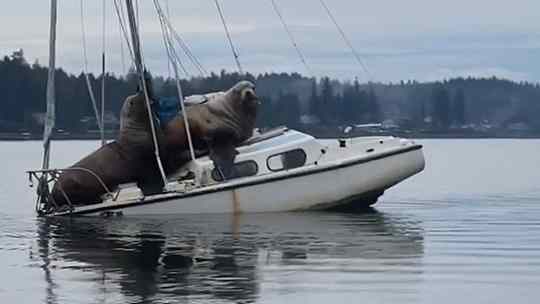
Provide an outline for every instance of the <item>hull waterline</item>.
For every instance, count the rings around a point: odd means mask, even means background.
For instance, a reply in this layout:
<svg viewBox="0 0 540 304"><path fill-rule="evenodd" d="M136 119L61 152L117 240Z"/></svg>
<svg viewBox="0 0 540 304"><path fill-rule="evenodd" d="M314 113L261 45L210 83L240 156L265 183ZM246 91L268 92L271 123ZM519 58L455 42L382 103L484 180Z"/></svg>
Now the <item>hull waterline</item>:
<svg viewBox="0 0 540 304"><path fill-rule="evenodd" d="M139 200L116 202L111 201L100 204L77 207L70 212L58 213L54 215L85 215L89 216L108 215L159 215L182 214L239 213L253 213L332 209L342 207L364 207L373 204L384 191L411 176L423 170L425 165L421 145L413 145L371 156L319 166L312 166L288 171L268 177L245 178L231 182L203 188L184 193L169 193L149 196Z"/></svg>

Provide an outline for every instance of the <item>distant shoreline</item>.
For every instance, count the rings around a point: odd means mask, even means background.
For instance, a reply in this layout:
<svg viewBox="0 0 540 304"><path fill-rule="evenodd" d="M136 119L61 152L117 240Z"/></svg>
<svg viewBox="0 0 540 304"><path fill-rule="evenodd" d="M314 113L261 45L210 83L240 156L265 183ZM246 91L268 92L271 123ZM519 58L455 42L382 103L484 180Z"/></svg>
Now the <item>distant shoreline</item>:
<svg viewBox="0 0 540 304"><path fill-rule="evenodd" d="M99 140L101 139L99 134L91 133L66 133L62 134L54 134L52 138L54 140ZM42 140L42 134L31 134L9 133L0 133L0 141L38 141ZM116 139L117 133L106 132L105 137L108 140L112 140Z"/></svg>
<svg viewBox="0 0 540 304"><path fill-rule="evenodd" d="M305 130L301 131L322 139L327 139L344 138L366 136L393 136L417 139L540 139L540 134L530 133L516 134L494 133L465 133L455 134L451 133L403 132L398 131L394 132L369 133L353 134L344 135L334 132L321 132ZM95 133L69 133L67 134L57 134L53 135L53 140L61 141L76 140L100 140L100 135ZM0 141L38 141L42 140L42 134L36 134L4 133L0 133ZM117 133L108 132L105 137L109 141L117 138Z"/></svg>
<svg viewBox="0 0 540 304"><path fill-rule="evenodd" d="M333 130L316 129L318 130L300 129L300 131L310 134L318 138L323 138L327 139L336 138L345 138L367 136L393 136L405 138L420 139L540 139L540 132L520 132L504 130L499 130L487 132L465 132L453 131L451 130L447 132L426 130L385 130L368 132L362 131L353 131L348 134L344 134Z"/></svg>
<svg viewBox="0 0 540 304"><path fill-rule="evenodd" d="M534 134L512 135L487 135L473 134L469 135L441 134L419 134L411 133L413 134L390 133L386 133L384 134L373 134L359 135L362 136L394 136L403 138L416 139L540 139L540 134ZM342 137L326 136L315 136L319 138L326 139L357 137L357 136Z"/></svg>

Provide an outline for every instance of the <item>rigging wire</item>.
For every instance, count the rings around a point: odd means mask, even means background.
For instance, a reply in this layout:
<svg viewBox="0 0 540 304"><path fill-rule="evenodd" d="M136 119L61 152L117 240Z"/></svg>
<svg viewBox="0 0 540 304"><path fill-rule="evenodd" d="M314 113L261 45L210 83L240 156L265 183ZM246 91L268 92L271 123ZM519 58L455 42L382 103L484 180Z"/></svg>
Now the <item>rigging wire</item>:
<svg viewBox="0 0 540 304"><path fill-rule="evenodd" d="M165 17L161 8L160 4L154 0L154 6L158 15L159 20L162 33L162 37L164 45L168 60L167 63L168 63L169 77L170 79L171 73L171 65L173 64L170 51L170 30L164 21ZM189 78L190 74L180 60L177 63L180 67L186 76Z"/></svg>
<svg viewBox="0 0 540 304"><path fill-rule="evenodd" d="M127 45L132 62L135 62L135 59L127 30L126 22L123 9L123 6L122 6L118 4L118 0L114 0L115 9L123 36L124 40Z"/></svg>
<svg viewBox="0 0 540 304"><path fill-rule="evenodd" d="M101 114L100 118L101 124L100 132L101 138L101 142L102 146L106 145L105 132L104 118L105 114L105 96L106 74L106 39L105 35L106 27L106 0L103 0L102 3L102 64L101 99Z"/></svg>
<svg viewBox="0 0 540 304"><path fill-rule="evenodd" d="M136 21L136 27L138 32L140 32L140 28L139 27L140 23L139 12L139 1L137 0L135 0L135 5Z"/></svg>
<svg viewBox="0 0 540 304"><path fill-rule="evenodd" d="M240 65L239 55L235 47L228 27L221 7L219 3L219 0L214 0L217 9L227 37L231 50L233 54L236 65L240 74L244 74L243 71L241 64Z"/></svg>
<svg viewBox="0 0 540 304"><path fill-rule="evenodd" d="M80 14L82 38L83 58L84 59L83 66L83 74L85 78L86 85L88 92L89 96L91 100L97 124L100 131L100 133L103 128L99 115L99 111L97 106L97 102L94 93L92 85L89 77L88 68L88 58L87 53L86 34L84 13L84 0L80 0Z"/></svg>
<svg viewBox="0 0 540 304"><path fill-rule="evenodd" d="M167 19L164 14L158 1L154 0L154 5L158 14L162 31L163 38L166 45L166 49L168 57L168 61L173 68L175 76L175 81L183 118L186 129L186 133L191 157L192 161L196 161L193 143L191 135L191 131L189 122L185 108L184 101L184 97L180 81L178 70L178 65L182 65L180 59L177 53L171 40L170 32L170 28L167 28L165 20Z"/></svg>
<svg viewBox="0 0 540 304"><path fill-rule="evenodd" d="M167 62L167 69L168 75L167 79L168 81L171 77L171 60L167 43L165 34L166 28L165 30L164 25L155 1L153 1L157 12L160 23L160 26L162 34L162 38L166 54L168 59ZM166 1L166 5L168 8L168 5ZM183 71L186 73L187 75L187 71Z"/></svg>
<svg viewBox="0 0 540 304"><path fill-rule="evenodd" d="M186 56L190 61L193 65L203 77L209 73L206 70L190 49L186 42L180 36L174 29L170 21L164 18L166 24L178 45L181 47ZM126 20L127 18L124 14L123 7L118 4L118 0L114 0L115 9L125 42L127 45L131 59L135 63L135 58L127 29ZM189 75L184 66L184 71L189 77L190 73Z"/></svg>
<svg viewBox="0 0 540 304"><path fill-rule="evenodd" d="M167 18L170 19L169 1L167 0L165 0L166 14L167 12ZM168 78L166 79L170 79L171 77L171 61L169 60L167 64ZM162 30L163 32L163 28L162 26Z"/></svg>
<svg viewBox="0 0 540 304"><path fill-rule="evenodd" d="M122 73L125 77L126 73L126 69L125 56L124 44L124 40L122 39L121 38L119 42L120 44L120 53L121 59ZM121 28L120 27L120 23L118 29L119 30L118 34L120 35L118 36L122 36Z"/></svg>
<svg viewBox="0 0 540 304"><path fill-rule="evenodd" d="M136 24L135 15L133 11L133 0L126 0L128 19L130 26L131 36L136 69L139 75L146 105L147 114L149 119L154 147L154 153L165 190L167 189L168 182L160 155L159 145L156 132L156 127L152 113L152 109L150 101L149 90L146 80L141 46L139 36L139 32Z"/></svg>
<svg viewBox="0 0 540 304"><path fill-rule="evenodd" d="M171 32L174 31L169 25L167 18L164 13L158 1L154 0L154 5L158 14L159 19L163 38L168 58L168 61L172 64L176 64L182 68L185 73L188 77L190 76L177 53L173 43L171 39Z"/></svg>
<svg viewBox="0 0 540 304"><path fill-rule="evenodd" d="M169 31L172 35L174 39L180 47L186 56L198 71L202 77L209 74L208 73L197 58L190 49L188 45L187 44L177 32L172 25L172 24L169 19L164 16L163 15L163 19Z"/></svg>
<svg viewBox="0 0 540 304"><path fill-rule="evenodd" d="M307 72L311 75L313 75L313 72L307 63L307 62L303 53L298 45L298 44L293 34L285 20L283 15L280 10L275 0L271 0L272 6L275 12L279 18L291 42L299 57Z"/></svg>
<svg viewBox="0 0 540 304"><path fill-rule="evenodd" d="M354 47L353 45L336 19L324 0L319 0L325 11L336 27L342 38L349 48L354 57L366 74L368 79L369 79L369 82L372 82L372 76L367 67L364 63L360 55Z"/></svg>

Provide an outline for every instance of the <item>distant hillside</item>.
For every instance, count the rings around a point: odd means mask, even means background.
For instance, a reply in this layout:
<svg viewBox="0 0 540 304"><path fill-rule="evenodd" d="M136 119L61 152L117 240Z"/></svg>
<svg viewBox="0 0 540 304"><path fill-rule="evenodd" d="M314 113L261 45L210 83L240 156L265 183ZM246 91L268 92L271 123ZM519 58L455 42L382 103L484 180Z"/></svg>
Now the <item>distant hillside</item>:
<svg viewBox="0 0 540 304"><path fill-rule="evenodd" d="M273 73L260 75L229 73L212 74L206 77L183 80L182 85L186 95L197 94L227 89L242 78L256 82L258 94L262 97L263 103L259 119L259 126L266 127L281 125L311 129L332 129L339 126L381 122L388 128L444 132L455 130L501 129L536 133L540 132L540 85L493 78L484 79L461 78L425 83L410 81L398 83L379 83L361 84L357 82L344 82L327 78L313 79L297 74ZM47 72L46 67L26 62L22 50L0 59L0 106L0 132L24 132L37 133L41 131L40 121L45 110L45 91ZM96 128L94 115L83 75L71 75L60 69L56 71L57 87L57 128L73 132L83 133ZM125 97L135 92L137 85L136 76L129 74L125 76L107 75L106 103L107 119L110 128L116 128L119 110ZM157 96L176 96L174 81L154 76L153 83ZM99 93L101 77L89 75L97 97Z"/></svg>

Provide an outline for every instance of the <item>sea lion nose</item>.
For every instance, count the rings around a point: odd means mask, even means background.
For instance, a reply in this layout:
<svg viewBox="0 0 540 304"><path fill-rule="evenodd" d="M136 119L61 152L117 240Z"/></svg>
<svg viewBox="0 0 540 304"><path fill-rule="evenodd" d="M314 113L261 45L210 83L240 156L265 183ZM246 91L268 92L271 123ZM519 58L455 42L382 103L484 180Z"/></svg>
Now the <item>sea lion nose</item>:
<svg viewBox="0 0 540 304"><path fill-rule="evenodd" d="M253 88L247 88L242 91L242 100L249 100L258 99L255 92Z"/></svg>

